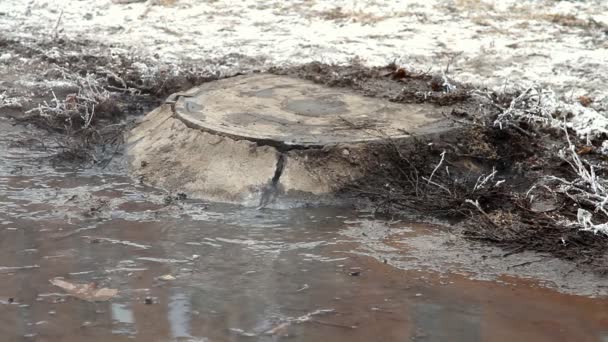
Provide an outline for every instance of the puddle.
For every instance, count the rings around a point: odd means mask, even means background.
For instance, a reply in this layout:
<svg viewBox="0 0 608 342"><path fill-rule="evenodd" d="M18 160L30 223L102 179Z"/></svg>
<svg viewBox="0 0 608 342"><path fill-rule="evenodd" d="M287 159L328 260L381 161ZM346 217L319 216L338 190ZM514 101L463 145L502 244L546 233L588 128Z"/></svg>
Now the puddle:
<svg viewBox="0 0 608 342"><path fill-rule="evenodd" d="M304 208L284 210L260 210L186 200L166 203L164 193L137 184L119 172L101 172L52 169L27 152L8 146L13 137L0 139L0 331L3 340L78 341L273 341L287 339L302 341L383 341L402 340L425 341L608 341L608 316L605 280L573 272L563 275L567 265L548 259L542 268L536 263L520 266L513 265L544 256L499 256L500 251L487 246L467 245L438 226L408 222L386 223L372 219L369 215L337 208ZM90 284L119 290L116 296L105 302L87 302L67 295L48 281L58 277L77 284Z"/></svg>

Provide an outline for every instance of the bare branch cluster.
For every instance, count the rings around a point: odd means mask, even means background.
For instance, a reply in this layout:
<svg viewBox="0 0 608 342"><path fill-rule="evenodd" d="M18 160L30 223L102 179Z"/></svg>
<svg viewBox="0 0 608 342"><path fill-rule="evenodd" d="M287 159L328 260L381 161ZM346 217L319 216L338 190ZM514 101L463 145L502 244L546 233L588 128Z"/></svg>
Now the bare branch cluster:
<svg viewBox="0 0 608 342"><path fill-rule="evenodd" d="M570 199L573 203L579 207L577 211L577 220L568 222L565 224L596 233L602 233L608 235L608 211L606 206L608 203L608 181L596 173L597 167L591 163L581 158L577 153L575 148L566 129L564 128L565 135L568 146L558 152L559 158L569 165L572 171L575 176L573 180L569 180L551 175L546 176L544 179L546 183L542 188L565 196ZM593 222L598 220L599 219L607 222L597 224ZM583 208L588 207L594 208L592 212Z"/></svg>
<svg viewBox="0 0 608 342"><path fill-rule="evenodd" d="M54 92L52 92L53 98L49 101L45 101L37 107L28 111L27 113L37 112L42 117L50 121L59 122L63 122L66 129L70 130L74 129L75 121L79 124L75 129L86 129L90 127L96 113L96 108L105 103L111 99L111 93L106 90L102 85L101 81L92 74L87 74L84 76L69 72L66 68L58 68L65 79L73 83L79 89L77 93L68 94L65 98L58 98Z"/></svg>

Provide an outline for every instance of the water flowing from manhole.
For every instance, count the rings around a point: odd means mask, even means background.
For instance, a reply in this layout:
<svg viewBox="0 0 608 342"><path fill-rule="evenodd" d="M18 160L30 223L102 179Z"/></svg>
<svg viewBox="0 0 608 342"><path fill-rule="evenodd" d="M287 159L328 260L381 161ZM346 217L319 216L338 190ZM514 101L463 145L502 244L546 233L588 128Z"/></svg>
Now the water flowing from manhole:
<svg viewBox="0 0 608 342"><path fill-rule="evenodd" d="M453 249L441 233L440 227L406 222L376 220L368 214L334 207L263 210L200 202L177 197L168 198L164 192L141 185L118 172L103 171L56 170L34 157L44 154L9 145L20 133L13 129L10 137L0 137L0 322L0 335L6 340L34 339L70 341L151 340L278 340L290 337L305 341L439 340L462 341L508 340L527 341L554 340L601 340L607 338L608 316L605 300L562 294L539 286L537 282L504 276L496 281L470 280L467 276L430 270L428 261L445 257L454 263L464 260L441 251ZM66 290L70 285L89 290L106 288L112 296L99 297L96 303L81 299L87 296ZM266 205L276 191L285 161L278 155L276 171L268 185ZM480 254L479 250L466 249L457 253ZM420 254L419 248L435 255Z"/></svg>
<svg viewBox="0 0 608 342"><path fill-rule="evenodd" d="M269 182L267 186L262 190L262 192L258 209L262 209L275 200L280 190L280 183L279 183L281 175L282 175L286 160L285 154L281 152L277 152L277 160L275 172L272 178Z"/></svg>

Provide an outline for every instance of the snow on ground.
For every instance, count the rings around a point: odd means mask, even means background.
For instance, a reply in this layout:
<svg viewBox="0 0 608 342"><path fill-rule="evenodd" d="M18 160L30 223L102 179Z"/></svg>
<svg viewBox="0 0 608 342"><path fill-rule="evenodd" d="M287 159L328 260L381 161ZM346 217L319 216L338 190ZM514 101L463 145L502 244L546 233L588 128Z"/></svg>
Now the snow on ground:
<svg viewBox="0 0 608 342"><path fill-rule="evenodd" d="M316 61L345 64L355 58L369 65L384 65L392 61L421 70L440 70L450 63L450 73L458 80L496 88L536 83L553 89L561 99L572 102L583 95L593 99L592 108L605 114L608 104L608 2L601 0L576 1L536 0L521 1L455 0L366 1L348 0L240 1L222 0L80 0L1 0L0 5L0 36L35 39L51 39L56 33L73 38L85 38L127 48L136 54L154 56L164 62L192 62L245 56L264 66L294 64Z"/></svg>

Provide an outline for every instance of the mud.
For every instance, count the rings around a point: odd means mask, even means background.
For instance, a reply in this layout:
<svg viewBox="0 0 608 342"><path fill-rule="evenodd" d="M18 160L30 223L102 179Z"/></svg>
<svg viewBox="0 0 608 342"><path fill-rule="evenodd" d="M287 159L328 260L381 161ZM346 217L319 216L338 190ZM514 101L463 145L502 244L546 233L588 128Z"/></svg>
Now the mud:
<svg viewBox="0 0 608 342"><path fill-rule="evenodd" d="M10 56L11 63L0 63L0 115L11 117L21 124L30 124L58 134L50 137L37 137L37 142L42 145L59 145L62 149L56 156L56 162L73 162L77 164L105 164L121 149L123 132L131 127L135 117L144 114L160 104L170 94L212 80L225 77L219 70L224 65L232 63L230 59L225 59L220 62L209 61L215 68L208 68L204 65L176 65L161 62L152 58L142 58L127 54L122 48L86 40L69 40L61 38L53 40L39 40L0 38L3 54ZM79 93L85 93L92 84L102 99L92 104L87 103L88 99L79 97ZM89 126L85 119L86 115L94 110ZM41 112L40 107L52 109Z"/></svg>
<svg viewBox="0 0 608 342"><path fill-rule="evenodd" d="M566 148L564 134L575 135L562 130L522 121L509 128L498 127L495 122L496 116L522 93L495 92L453 82L444 75L432 75L409 70L392 65L382 68L368 68L356 64L349 66L334 66L318 63L275 70L279 74L296 75L322 84L353 89L367 96L386 98L390 101L408 103L424 102L451 106L450 115L445 116L464 127L456 133L450 132L432 137L414 134L409 141L387 140L380 152L366 158L365 168L354 181L344 185L338 192L343 196L369 199L375 211L394 213L402 212L437 216L456 220L454 232L472 239L494 243L514 253L532 250L575 261L579 266L594 272L605 273L608 248L603 234L576 229L563 222L576 222L578 207L596 211L594 204L576 202L571 197L554 194L549 196L547 209L539 210L534 206L543 201L543 193L535 193L537 200L529 200L530 189L549 175L570 179L577 176L559 151ZM598 149L604 138L601 134L593 139L571 137L575 149L598 173L598 177L604 177L605 158ZM492 184L479 187L482 179L492 179Z"/></svg>
<svg viewBox="0 0 608 342"><path fill-rule="evenodd" d="M546 257L551 267L540 268L534 261L545 256L534 254L504 256L500 250L470 243L440 225L374 219L370 213L328 207L262 211L235 206L206 203L164 193L141 185L125 176L118 157L105 169L57 169L40 157L54 152L14 146L10 143L32 131L18 125L0 139L0 245L0 295L1 317L0 333L6 341L35 340L51 341L164 340L313 340L358 341L399 339L472 341L495 340L600 340L606 337L608 324L605 308L608 291L605 281L563 262ZM117 295L107 301L93 303L74 298L48 281L58 277L76 283L118 290ZM6 129L9 123L2 119L0 128Z"/></svg>
<svg viewBox="0 0 608 342"><path fill-rule="evenodd" d="M151 57L137 59L120 47L64 38L53 40L2 38L3 56L14 56L10 63L0 62L0 130L7 133L0 138L0 222L1 226L0 303L3 307L0 332L8 340L155 340L235 340L251 338L275 340L284 338L350 340L405 338L424 340L606 340L608 322L604 310L608 284L601 271L606 262L603 236L554 226L555 218L571 218L572 212L549 209L549 226L536 215L526 222L519 209L510 215L519 202L509 194L526 190L534 176L547 169L569 177L569 171L554 160L543 158L557 135L546 131L546 140L536 140L516 129L503 131L482 129L473 119L476 114L498 113L491 104L507 105L513 95L480 101L472 87L447 79L456 90L450 93L440 72L429 73L395 66L372 68L314 63L271 70L403 103L429 102L457 107L450 119L473 123L467 144L451 141L424 149L414 167L430 176L445 149L456 156L447 158L451 170L463 178L458 199L441 195L442 190L426 182L426 199L404 192L412 175L390 165L412 172L403 160L374 169L363 182L342 189L346 196L366 195L375 210L401 217L405 209L435 215L475 216L457 229L441 222L429 226L412 220L391 223L370 213L342 208L309 208L256 211L235 206L211 204L150 188L127 176L120 140L108 144L110 153L104 157L88 152L74 164L51 166L49 158L73 149L62 138L68 130L56 122L39 121L23 114L55 96L63 98L79 90L55 68L67 68L79 76L93 73L113 95L114 105L103 111L94 129L119 123L148 111L167 95L199 83L257 69L264 61L236 54L196 64L173 64ZM87 303L71 297L48 282L56 277L118 289L119 295L109 302ZM488 174L494 165L510 183L477 196L491 220L462 203L480 174ZM407 151L387 143L384 161ZM597 79L582 86L601 95L601 72ZM328 158L343 158L342 151L316 151ZM488 68L498 56L480 62L473 59L466 62ZM597 140L589 157L602 161ZM80 168L84 159L94 159L93 168ZM79 149L83 146L81 136L70 136ZM583 25L556 18L560 26ZM86 151L101 146L98 140L85 147ZM432 179L450 181L441 171ZM521 234L509 228L522 223ZM585 271L590 259L593 272Z"/></svg>
<svg viewBox="0 0 608 342"><path fill-rule="evenodd" d="M406 103L430 103L444 106L459 104L463 106L468 105L467 109L461 109L466 112L480 109L475 104L479 104L471 98L470 92L473 88L469 85L465 85L452 80L446 75L439 72L432 73L415 69L410 69L393 64L382 67L371 68L360 64L356 60L350 65L335 65L313 62L305 65L282 68L270 68L270 72L283 75L291 75L334 87L345 87L353 89L369 96L383 98L393 102Z"/></svg>
<svg viewBox="0 0 608 342"><path fill-rule="evenodd" d="M533 182L549 170L554 174L568 176L571 172L560 162L545 155L555 155L561 144L559 134L550 131L534 132L534 137L512 130L488 129L487 123L518 94L491 93L479 98L479 89L450 80L448 73L444 81L442 73L428 73L394 66L370 68L357 64L346 66L311 63L295 67L271 68L271 72L299 77L332 86L345 87L365 95L402 103L417 103L424 100L441 106L449 105L450 113L446 118L470 128L465 135L470 138L465 145L456 137L443 137L443 142L434 140L424 155L412 158L416 171L399 159L412 148L401 151L388 143L377 160L364 162L371 166L354 182L339 176L331 187L324 188L358 200L372 200L372 207L382 211L401 210L468 218L474 217L457 228L472 238L497 243L510 250L534 250L551 253L562 258L575 260L601 272L604 268L605 247L600 238L589 232L579 232L554 225L561 219L572 219L576 212L564 212L547 222L545 218L512 209L522 204L516 194L528 190ZM232 58L228 57L221 61L209 61L210 66L198 67L183 65L178 67L125 55L121 49L86 41L40 41L4 39L2 44L15 58L15 63L0 65L5 102L1 114L16 118L18 122L31 124L56 132L60 135L33 135L13 143L38 149L53 148L56 154L53 159L59 163L107 165L122 153L122 132L132 126L133 118L144 113L164 98L167 92L183 90L192 85L236 74L240 70L256 70L256 61L231 69ZM113 108L105 118L102 110L91 129L81 130L70 128L60 121L51 121L25 113L55 96L67 96L77 90L74 83L57 69L65 66L76 75L94 74L112 95ZM435 194L429 197L412 196L412 178L406 174L413 171L430 174L445 150L447 154L446 162L453 173L461 176L457 183L451 178L442 179L457 191L457 196L444 196L439 188L425 184ZM489 221L475 213L465 201L479 176L490 173L495 167L502 179L508 180L501 189L495 189L477 198L486 211L496 210L496 220ZM342 148L335 151L318 151L327 161L345 162ZM567 249L553 241L572 240ZM283 180L296 181L287 168ZM500 229L495 229L495 222L508 218ZM351 155L346 162L363 162ZM548 227L549 231L539 232L535 226ZM521 228L514 231L508 227L515 224ZM270 173L260 185L273 177ZM447 84L455 88L447 92ZM523 124L520 130L529 129ZM436 176L446 178L441 172ZM593 152L590 157L598 159Z"/></svg>

